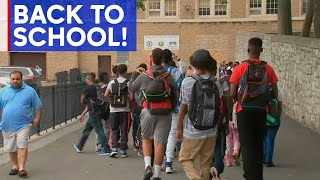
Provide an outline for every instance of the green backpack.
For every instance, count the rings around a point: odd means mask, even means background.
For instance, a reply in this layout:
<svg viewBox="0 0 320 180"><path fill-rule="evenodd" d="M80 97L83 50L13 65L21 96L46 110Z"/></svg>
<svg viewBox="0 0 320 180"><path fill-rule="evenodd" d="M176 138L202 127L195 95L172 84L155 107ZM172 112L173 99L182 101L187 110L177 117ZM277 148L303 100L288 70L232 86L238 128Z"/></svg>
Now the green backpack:
<svg viewBox="0 0 320 180"><path fill-rule="evenodd" d="M276 99L271 99L269 102L269 114L268 112L266 122L267 126L279 126L280 124L280 118L281 114L280 109L280 105L279 100L275 98Z"/></svg>

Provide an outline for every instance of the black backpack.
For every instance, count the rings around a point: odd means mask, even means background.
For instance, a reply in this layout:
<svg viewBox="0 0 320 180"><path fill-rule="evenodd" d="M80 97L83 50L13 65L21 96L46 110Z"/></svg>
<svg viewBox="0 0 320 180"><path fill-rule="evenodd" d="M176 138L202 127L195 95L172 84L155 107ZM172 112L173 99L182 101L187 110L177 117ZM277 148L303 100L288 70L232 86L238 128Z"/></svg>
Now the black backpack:
<svg viewBox="0 0 320 180"><path fill-rule="evenodd" d="M97 95L95 99L91 98L89 98L92 108L93 113L94 112L98 110L101 111L102 111L102 110L107 104L107 102L104 96L104 91L100 86L96 85L95 84L96 92Z"/></svg>
<svg viewBox="0 0 320 180"><path fill-rule="evenodd" d="M215 128L219 121L220 111L220 96L218 88L216 84L217 79L211 76L207 79L203 79L198 75L191 75L197 81L193 84L191 95L190 104L188 108L188 113L189 119L195 128L199 130L206 130L210 129Z"/></svg>
<svg viewBox="0 0 320 180"><path fill-rule="evenodd" d="M242 77L241 76L240 89L238 95L238 99L243 110L260 110L264 111L266 106L271 98L270 94L270 90L268 78L268 74L266 68L266 62L262 61L258 64L253 63L250 59L244 62L249 64L249 65L246 71Z"/></svg>
<svg viewBox="0 0 320 180"><path fill-rule="evenodd" d="M169 85L166 81L166 78L171 74L167 71L162 74L158 75L156 75L152 72L149 69L148 71L141 73L144 75L150 78L151 80L148 84L146 88L142 90L142 94L144 98L144 103L146 103L147 107L148 110L151 115L167 115L171 113L172 111L172 103L170 97L170 90Z"/></svg>
<svg viewBox="0 0 320 180"><path fill-rule="evenodd" d="M110 103L111 107L117 108L126 107L127 107L128 99L128 85L127 87L128 80L126 80L122 83L120 83L116 80L118 79L114 79L114 83L111 86L112 91L111 89Z"/></svg>

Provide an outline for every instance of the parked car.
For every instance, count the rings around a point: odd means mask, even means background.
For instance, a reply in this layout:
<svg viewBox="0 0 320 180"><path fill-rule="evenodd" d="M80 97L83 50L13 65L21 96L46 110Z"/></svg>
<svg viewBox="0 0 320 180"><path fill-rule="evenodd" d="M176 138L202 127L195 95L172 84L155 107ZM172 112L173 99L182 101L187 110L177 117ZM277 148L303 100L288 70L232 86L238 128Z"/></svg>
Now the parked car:
<svg viewBox="0 0 320 180"><path fill-rule="evenodd" d="M38 88L41 87L41 83L39 74L32 68L30 67L6 66L1 66L0 69L0 77L7 78L9 79L9 83L10 81L10 73L13 71L19 71L22 73L23 77L23 81L28 85L32 87L36 90L38 91Z"/></svg>

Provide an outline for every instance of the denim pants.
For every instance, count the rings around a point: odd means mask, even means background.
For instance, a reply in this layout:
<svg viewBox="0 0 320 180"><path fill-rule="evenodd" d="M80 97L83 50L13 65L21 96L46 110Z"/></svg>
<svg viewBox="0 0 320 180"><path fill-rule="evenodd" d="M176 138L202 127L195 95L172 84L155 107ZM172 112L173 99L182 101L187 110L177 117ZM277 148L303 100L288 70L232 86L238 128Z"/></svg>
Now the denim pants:
<svg viewBox="0 0 320 180"><path fill-rule="evenodd" d="M224 170L225 165L224 164L224 157L226 149L226 132L225 128L221 127L219 127L219 135L217 137L216 144L214 152L214 156L212 162L212 167L215 167L220 175L221 174L222 174Z"/></svg>
<svg viewBox="0 0 320 180"><path fill-rule="evenodd" d="M100 116L101 118L101 113L99 112L95 113L91 113L90 112L89 117L85 125L85 127L82 133L82 135L78 144L78 147L81 151L82 150L90 134L93 129L95 130L101 143L101 147L105 150L109 150L110 149L108 143L107 144L107 139L105 135L102 122Z"/></svg>
<svg viewBox="0 0 320 180"><path fill-rule="evenodd" d="M274 144L277 132L278 132L279 126L267 126L266 129L265 133L264 146L264 161L269 162L273 162Z"/></svg>

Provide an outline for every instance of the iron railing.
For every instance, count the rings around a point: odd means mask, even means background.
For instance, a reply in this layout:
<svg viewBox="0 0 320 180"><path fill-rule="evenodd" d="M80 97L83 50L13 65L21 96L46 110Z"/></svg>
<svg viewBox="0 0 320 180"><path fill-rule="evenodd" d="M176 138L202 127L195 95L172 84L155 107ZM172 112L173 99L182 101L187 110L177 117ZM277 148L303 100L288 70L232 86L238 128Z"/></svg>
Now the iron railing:
<svg viewBox="0 0 320 180"><path fill-rule="evenodd" d="M80 99L83 89L86 85L82 82L76 82L76 83L57 85L42 87L39 90L39 95L41 100L43 104L42 113L42 118L40 124L36 127L32 127L30 134L30 136L37 134L46 133L48 129L52 128L55 129L55 127L63 123L67 124L68 121L73 119L77 117L83 110L85 106L80 103ZM0 135L0 147L3 147L3 142L2 135Z"/></svg>

